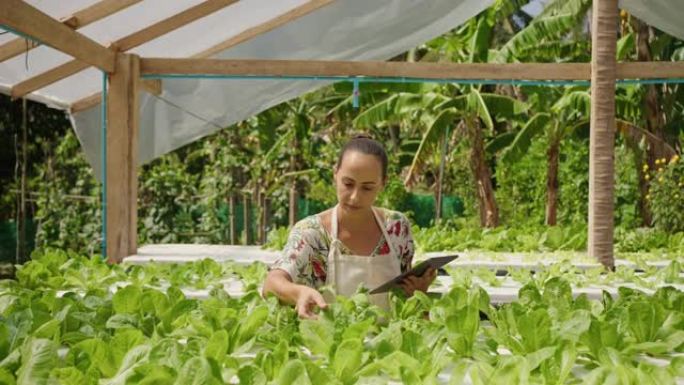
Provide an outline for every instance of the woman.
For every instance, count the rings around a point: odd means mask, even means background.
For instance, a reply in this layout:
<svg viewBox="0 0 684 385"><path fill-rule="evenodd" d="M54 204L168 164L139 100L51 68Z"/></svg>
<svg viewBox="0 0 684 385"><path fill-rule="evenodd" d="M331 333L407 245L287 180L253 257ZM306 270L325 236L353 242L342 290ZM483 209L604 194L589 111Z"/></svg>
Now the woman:
<svg viewBox="0 0 684 385"><path fill-rule="evenodd" d="M414 251L409 222L403 214L372 206L387 181L387 154L380 143L365 136L356 136L344 145L334 169L334 180L338 202L336 206L321 213L301 220L293 227L281 258L273 264L264 284L264 294L272 293L286 303L294 304L299 316L303 318L315 318L314 307L324 308L328 305L325 298L317 289L325 285L332 285L338 295L350 295L355 293L360 283L371 289L410 269ZM407 295L412 295L415 290L426 291L435 278L436 270L430 269L420 277L410 276L402 282L402 286ZM388 309L387 294L371 295L371 302Z"/></svg>

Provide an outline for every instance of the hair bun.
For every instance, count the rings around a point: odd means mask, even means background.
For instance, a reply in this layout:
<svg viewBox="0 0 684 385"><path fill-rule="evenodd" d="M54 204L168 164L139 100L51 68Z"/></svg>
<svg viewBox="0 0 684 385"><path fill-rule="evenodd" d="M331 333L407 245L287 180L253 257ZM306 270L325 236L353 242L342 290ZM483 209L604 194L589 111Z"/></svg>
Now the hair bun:
<svg viewBox="0 0 684 385"><path fill-rule="evenodd" d="M352 139L369 139L373 140L373 138L371 135L363 133L359 134L357 134L352 136Z"/></svg>

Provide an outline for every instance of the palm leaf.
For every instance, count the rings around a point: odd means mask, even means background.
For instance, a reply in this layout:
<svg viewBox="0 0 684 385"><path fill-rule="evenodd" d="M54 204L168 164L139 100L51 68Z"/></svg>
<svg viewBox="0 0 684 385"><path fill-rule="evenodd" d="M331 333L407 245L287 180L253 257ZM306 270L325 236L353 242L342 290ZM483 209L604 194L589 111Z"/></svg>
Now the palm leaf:
<svg viewBox="0 0 684 385"><path fill-rule="evenodd" d="M507 18L513 14L518 11L525 5L529 3L529 0L497 0L494 6L493 6L496 13L496 19L500 20L504 18Z"/></svg>
<svg viewBox="0 0 684 385"><path fill-rule="evenodd" d="M669 158L676 154L676 150L666 142L647 130L639 127L633 123L620 119L616 119L616 128L618 133L623 135L628 136L636 142L640 142L642 138L649 142L652 145L662 146L667 151L666 157Z"/></svg>
<svg viewBox="0 0 684 385"><path fill-rule="evenodd" d="M456 97L449 98L442 103L437 105L435 108L438 110L449 109L447 108L452 108L458 111L465 112L468 108L468 102L467 95L460 95Z"/></svg>
<svg viewBox="0 0 684 385"><path fill-rule="evenodd" d="M359 114L353 121L354 127L369 127L378 124L396 120L400 117L406 117L430 109L446 100L446 97L440 94L430 92L423 94L403 93L395 94L380 102Z"/></svg>
<svg viewBox="0 0 684 385"><path fill-rule="evenodd" d="M477 90L473 88L469 94L468 103L471 111L476 112L477 116L482 120L485 125L489 130L493 130L494 126L489 109L482 96Z"/></svg>
<svg viewBox="0 0 684 385"><path fill-rule="evenodd" d="M517 99L502 95L490 93L482 93L481 96L489 111L499 118L508 119L512 119L527 112L528 108L529 108L527 104Z"/></svg>
<svg viewBox="0 0 684 385"><path fill-rule="evenodd" d="M488 155L492 155L510 146L518 134L515 132L507 132L502 134L489 141L485 147L485 149Z"/></svg>
<svg viewBox="0 0 684 385"><path fill-rule="evenodd" d="M296 133L296 128L292 127L284 132L268 150L263 157L263 164L269 164L273 163L280 154L280 150L281 150L288 145ZM282 127L286 125L280 126Z"/></svg>
<svg viewBox="0 0 684 385"><path fill-rule="evenodd" d="M586 40L578 41L574 39L570 41L555 41L539 42L536 46L522 47L518 52L518 56L526 58L527 62L535 61L538 62L555 62L562 58L572 61L585 61L590 58L590 50L591 46L590 41Z"/></svg>
<svg viewBox="0 0 684 385"><path fill-rule="evenodd" d="M533 48L542 42L550 40L559 39L576 27L579 22L584 16L590 5L590 2L586 0L557 0L546 7L544 12L538 16L525 28L519 32L504 45L499 51L494 61L499 63L510 62L515 58L520 57L519 53Z"/></svg>
<svg viewBox="0 0 684 385"><path fill-rule="evenodd" d="M386 122L394 115L396 102L399 97L399 94L395 94L382 101L361 112L353 121L353 125L356 127L370 127L381 122Z"/></svg>
<svg viewBox="0 0 684 385"><path fill-rule="evenodd" d="M502 161L509 164L514 163L521 159L528 151L533 139L545 131L547 126L551 119L551 116L547 113L538 113L532 117L516 136L513 142L504 152L502 157Z"/></svg>
<svg viewBox="0 0 684 385"><path fill-rule="evenodd" d="M416 178L426 161L432 153L448 128L453 125L454 121L459 114L452 108L442 110L428 127L415 154L407 175L404 182L406 186L410 186L414 183Z"/></svg>
<svg viewBox="0 0 684 385"><path fill-rule="evenodd" d="M473 63L478 62L487 62L488 55L492 31L492 26L485 14L484 16L478 18L476 29L471 40L471 46L469 62Z"/></svg>
<svg viewBox="0 0 684 385"><path fill-rule="evenodd" d="M537 16L542 18L560 14L576 14L585 13L588 8L591 4L591 0L554 0L546 5L541 13Z"/></svg>
<svg viewBox="0 0 684 385"><path fill-rule="evenodd" d="M628 59L635 51L636 44L634 34L630 32L624 36L619 39L617 43L617 52L616 56L618 61Z"/></svg>
<svg viewBox="0 0 684 385"><path fill-rule="evenodd" d="M570 111L570 115L576 114L587 117L589 116L591 109L591 103L589 91L570 91L561 96L551 109L557 113L561 113Z"/></svg>

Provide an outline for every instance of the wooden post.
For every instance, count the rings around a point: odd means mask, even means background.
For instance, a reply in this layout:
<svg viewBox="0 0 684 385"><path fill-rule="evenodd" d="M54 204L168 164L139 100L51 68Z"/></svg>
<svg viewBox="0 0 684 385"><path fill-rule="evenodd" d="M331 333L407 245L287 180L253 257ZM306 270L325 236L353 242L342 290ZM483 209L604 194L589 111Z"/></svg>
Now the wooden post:
<svg viewBox="0 0 684 385"><path fill-rule="evenodd" d="M137 174L139 109L138 104L139 56L131 54L118 54L114 73L110 74L107 107L107 156L106 160L107 172L107 245L108 263L119 263L127 256L137 252Z"/></svg>
<svg viewBox="0 0 684 385"><path fill-rule="evenodd" d="M613 244L614 217L614 143L615 121L615 88L617 68L616 61L616 52L618 16L618 0L594 0L592 14L592 46L591 79L590 154L588 238L588 256L595 258L608 268L614 268Z"/></svg>
<svg viewBox="0 0 684 385"><path fill-rule="evenodd" d="M235 213L236 203L236 196L234 192L231 192L229 199L229 224L230 244L234 245L237 244L236 229L236 217Z"/></svg>
<svg viewBox="0 0 684 385"><path fill-rule="evenodd" d="M250 200L247 193L243 192L243 225L245 236L245 244L250 246L251 242L251 233L250 212L251 208L250 207Z"/></svg>

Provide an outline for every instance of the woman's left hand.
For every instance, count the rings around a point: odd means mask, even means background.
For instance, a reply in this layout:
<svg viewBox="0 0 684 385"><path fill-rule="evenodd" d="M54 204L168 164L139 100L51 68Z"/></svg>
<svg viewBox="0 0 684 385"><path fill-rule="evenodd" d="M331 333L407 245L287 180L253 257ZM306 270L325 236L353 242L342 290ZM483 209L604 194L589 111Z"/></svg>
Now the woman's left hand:
<svg viewBox="0 0 684 385"><path fill-rule="evenodd" d="M435 279L437 274L437 270L431 267L424 272L422 276L415 276L411 275L404 279L401 285L405 292L407 296L412 296L415 291L419 291L426 292L429 287Z"/></svg>

